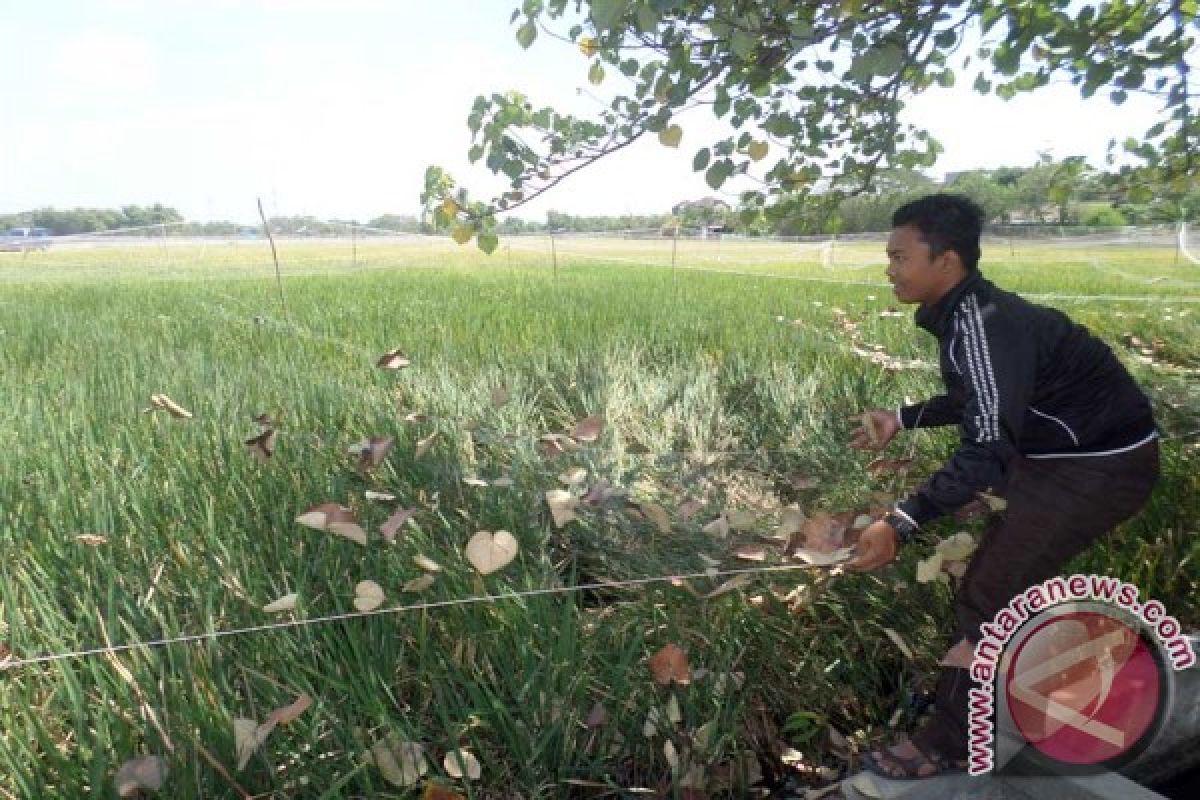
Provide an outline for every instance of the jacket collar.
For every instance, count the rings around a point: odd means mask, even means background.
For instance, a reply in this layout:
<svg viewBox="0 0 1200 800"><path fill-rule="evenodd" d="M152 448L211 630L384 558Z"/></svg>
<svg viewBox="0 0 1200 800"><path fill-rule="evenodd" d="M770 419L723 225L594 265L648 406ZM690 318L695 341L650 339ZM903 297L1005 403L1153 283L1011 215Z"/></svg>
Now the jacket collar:
<svg viewBox="0 0 1200 800"><path fill-rule="evenodd" d="M941 339L948 328L951 317L961 298L968 291L986 282L981 273L977 270L971 272L933 304L920 304L914 315L915 324Z"/></svg>

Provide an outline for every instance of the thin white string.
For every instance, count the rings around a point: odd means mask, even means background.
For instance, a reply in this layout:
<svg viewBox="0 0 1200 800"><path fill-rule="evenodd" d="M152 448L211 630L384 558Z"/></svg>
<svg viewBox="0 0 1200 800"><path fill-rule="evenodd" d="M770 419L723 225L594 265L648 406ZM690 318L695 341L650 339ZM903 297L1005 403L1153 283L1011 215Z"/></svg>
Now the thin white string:
<svg viewBox="0 0 1200 800"><path fill-rule="evenodd" d="M809 564L795 564L657 576L613 581L602 581L563 587L553 587L519 591L506 594L484 594L449 600L427 602L360 612L347 612L311 618L193 634L187 634L150 640L14 659L0 663L0 671L9 671L35 665L98 655L122 653L140 649L149 649L177 644L216 640L220 638L252 633L291 629L351 619L482 603L492 603L538 596L570 593L595 589L632 587L654 583L747 574L757 574L827 568Z"/></svg>

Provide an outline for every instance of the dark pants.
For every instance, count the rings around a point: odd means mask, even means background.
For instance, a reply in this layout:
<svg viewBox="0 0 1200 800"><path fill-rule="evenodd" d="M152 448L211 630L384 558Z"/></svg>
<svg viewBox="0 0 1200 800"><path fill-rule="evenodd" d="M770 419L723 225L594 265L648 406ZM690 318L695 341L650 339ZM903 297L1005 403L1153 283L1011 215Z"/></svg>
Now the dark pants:
<svg viewBox="0 0 1200 800"><path fill-rule="evenodd" d="M956 592L957 628L954 643L965 637L975 644L981 636L979 624L990 621L1014 597L1031 586L1060 574L1067 562L1144 507L1160 474L1159 450L1157 438L1133 450L1106 456L1042 459L1018 457L1011 463L1004 483L993 490L1008 501L1004 513L992 515ZM920 737L948 758L964 759L967 751L967 698L972 682L967 669L943 668L935 693L935 716Z"/></svg>

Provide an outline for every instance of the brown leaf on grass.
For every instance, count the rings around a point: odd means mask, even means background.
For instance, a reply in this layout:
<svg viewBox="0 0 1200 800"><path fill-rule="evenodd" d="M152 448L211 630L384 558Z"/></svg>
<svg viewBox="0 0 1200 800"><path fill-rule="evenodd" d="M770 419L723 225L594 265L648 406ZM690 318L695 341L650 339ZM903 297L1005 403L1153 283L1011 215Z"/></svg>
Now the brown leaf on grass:
<svg viewBox="0 0 1200 800"><path fill-rule="evenodd" d="M500 530L495 532L479 531L472 536L465 547L464 554L469 563L482 575L487 575L502 569L515 559L519 548L517 540L509 531Z"/></svg>
<svg viewBox="0 0 1200 800"><path fill-rule="evenodd" d="M419 554L413 558L414 563L421 569L431 573L440 572L442 568L439 564L423 554Z"/></svg>
<svg viewBox="0 0 1200 800"><path fill-rule="evenodd" d="M193 418L193 414L178 404L165 394L151 394L150 400L151 404L154 409L166 410L173 417L184 419L189 419Z"/></svg>
<svg viewBox="0 0 1200 800"><path fill-rule="evenodd" d="M754 544L745 544L737 547L734 551L734 556L741 560L755 562L762 562L766 560L766 550L763 546Z"/></svg>
<svg viewBox="0 0 1200 800"><path fill-rule="evenodd" d="M642 513L655 527L661 534L669 534L672 529L671 521L666 511L661 505L651 502L642 502L637 505Z"/></svg>
<svg viewBox="0 0 1200 800"><path fill-rule="evenodd" d="M505 385L501 384L492 389L490 395L491 405L495 408L501 408L509 402L510 396L508 391Z"/></svg>
<svg viewBox="0 0 1200 800"><path fill-rule="evenodd" d="M360 612L367 612L375 610L383 604L385 597L383 589L377 582L370 580L363 580L356 584L353 605Z"/></svg>
<svg viewBox="0 0 1200 800"><path fill-rule="evenodd" d="M276 424L276 419L272 417L272 415L266 412L255 415L252 419L261 426L267 428L273 428Z"/></svg>
<svg viewBox="0 0 1200 800"><path fill-rule="evenodd" d="M382 369L395 370L406 368L411 365L410 359L399 349L393 349L380 356L376 363L377 367Z"/></svg>
<svg viewBox="0 0 1200 800"><path fill-rule="evenodd" d="M684 502L680 505L677 513L680 519L685 521L689 520L705 506L702 502L692 499Z"/></svg>
<svg viewBox="0 0 1200 800"><path fill-rule="evenodd" d="M312 698L305 693L301 693L297 697L295 701L288 705L277 709L270 714L267 719L281 725L286 725L298 718L301 715L312 705Z"/></svg>
<svg viewBox="0 0 1200 800"><path fill-rule="evenodd" d="M233 723L235 744L236 768L238 772L242 770L265 741L274 726L259 725L256 720L245 718L234 718Z"/></svg>
<svg viewBox="0 0 1200 800"><path fill-rule="evenodd" d="M4 642L0 642L0 668L5 667L13 658L10 647Z"/></svg>
<svg viewBox="0 0 1200 800"><path fill-rule="evenodd" d="M704 533L720 538L725 538L729 535L730 529L729 522L724 514L706 524L702 529Z"/></svg>
<svg viewBox="0 0 1200 800"><path fill-rule="evenodd" d="M114 785L119 796L123 798L133 797L143 791L157 791L161 789L167 777L168 769L166 761L162 756L148 755L125 761L114 775Z"/></svg>
<svg viewBox="0 0 1200 800"><path fill-rule="evenodd" d="M417 441L415 448L415 458L420 459L429 451L440 432L435 431L428 436Z"/></svg>
<svg viewBox="0 0 1200 800"><path fill-rule="evenodd" d="M298 593L290 593L281 597L274 601L263 606L262 610L267 613L279 613L294 610L297 604L298 598Z"/></svg>
<svg viewBox="0 0 1200 800"><path fill-rule="evenodd" d="M273 456L275 449L276 431L273 429L267 429L257 436L245 440L244 443L250 455L257 460L261 461L265 461Z"/></svg>
<svg viewBox="0 0 1200 800"><path fill-rule="evenodd" d="M434 573L426 573L408 581L402 586L402 591L406 592L417 593L424 591L431 587L436 579Z"/></svg>
<svg viewBox="0 0 1200 800"><path fill-rule="evenodd" d="M366 755L367 762L376 765L384 779L395 786L404 787L415 785L428 770L428 763L424 753L424 747L418 743L404 741L394 733L373 744Z"/></svg>
<svg viewBox="0 0 1200 800"><path fill-rule="evenodd" d="M584 483L587 477L587 470L582 467L575 467L565 471L558 476L558 480L565 485L570 486Z"/></svg>
<svg viewBox="0 0 1200 800"><path fill-rule="evenodd" d="M404 422L412 424L420 424L426 422L429 417L425 414L413 411L408 413L402 418Z"/></svg>
<svg viewBox="0 0 1200 800"><path fill-rule="evenodd" d="M757 522L757 515L754 511L748 510L735 510L729 511L725 515L731 529L737 531L748 531L753 529Z"/></svg>
<svg viewBox="0 0 1200 800"><path fill-rule="evenodd" d="M585 721L585 726L590 729L598 728L608 723L608 714L605 708L601 703L597 702L590 711Z"/></svg>
<svg viewBox="0 0 1200 800"><path fill-rule="evenodd" d="M328 525L335 522L354 522L353 512L348 508L339 504L327 502L313 508L296 518L297 523L318 530L326 530Z"/></svg>
<svg viewBox="0 0 1200 800"><path fill-rule="evenodd" d="M514 480L508 476L502 476L492 481L492 486L499 488L508 488L514 486L515 484Z"/></svg>
<svg viewBox="0 0 1200 800"><path fill-rule="evenodd" d="M787 507L782 510L779 526L776 530L776 537L787 540L794 535L802 531L804 523L807 518L803 511L797 506L793 505Z"/></svg>
<svg viewBox="0 0 1200 800"><path fill-rule="evenodd" d="M489 486L488 481L481 479L471 477L473 478L464 478L462 482L466 485L479 488L484 488Z"/></svg>
<svg viewBox="0 0 1200 800"><path fill-rule="evenodd" d="M594 415L585 418L578 423L571 432L571 437L577 441L584 442L595 442L601 435L605 425L604 417L599 415Z"/></svg>
<svg viewBox="0 0 1200 800"><path fill-rule="evenodd" d="M384 522L380 526L380 533L388 544L392 543L400 530L415 514L417 510L416 508L409 509L399 508Z"/></svg>
<svg viewBox="0 0 1200 800"><path fill-rule="evenodd" d="M545 498L550 509L555 527L561 528L576 518L574 511L579 501L566 490L550 490L545 493Z"/></svg>
<svg viewBox="0 0 1200 800"><path fill-rule="evenodd" d="M472 781L481 779L481 765L475 756L467 750L459 750L448 752L443 761L443 766L447 774L452 778Z"/></svg>
<svg viewBox="0 0 1200 800"><path fill-rule="evenodd" d="M686 652L674 644L667 644L649 659L649 666L654 680L658 685L667 686L673 681L682 685L688 685L691 681L691 677Z"/></svg>
<svg viewBox="0 0 1200 800"><path fill-rule="evenodd" d="M461 794L433 781L427 781L420 796L420 800L466 800L466 798Z"/></svg>
<svg viewBox="0 0 1200 800"><path fill-rule="evenodd" d="M107 544L108 540L105 536L97 534L80 534L75 536L75 540L81 544L89 546L99 546Z"/></svg>
<svg viewBox="0 0 1200 800"><path fill-rule="evenodd" d="M370 490L365 490L364 495L366 500L389 502L397 500L394 494Z"/></svg>
<svg viewBox="0 0 1200 800"><path fill-rule="evenodd" d="M599 505L613 496L615 492L612 486L605 479L601 478L592 486L586 495L582 498L581 502L586 505L594 507Z"/></svg>
<svg viewBox="0 0 1200 800"><path fill-rule="evenodd" d="M827 512L821 511L808 518L802 525L803 545L806 549L820 553L831 553L845 546L845 533L848 525Z"/></svg>
<svg viewBox="0 0 1200 800"><path fill-rule="evenodd" d="M861 415L861 419L864 431L866 432L869 443L872 448L877 448L882 444L883 435L874 416L868 412Z"/></svg>
<svg viewBox="0 0 1200 800"><path fill-rule="evenodd" d="M877 477L888 474L905 474L914 464L916 459L908 458L892 458L880 457L873 460L866 465L866 469L872 476Z"/></svg>
<svg viewBox="0 0 1200 800"><path fill-rule="evenodd" d="M395 443L393 437L386 436L384 437L371 437L353 446L350 452L357 454L360 467L365 470L373 469L381 464Z"/></svg>
<svg viewBox="0 0 1200 800"><path fill-rule="evenodd" d="M804 548L795 549L792 553L792 557L803 561L812 566L832 566L844 563L852 558L855 550L853 547L845 547L829 552L822 552Z"/></svg>

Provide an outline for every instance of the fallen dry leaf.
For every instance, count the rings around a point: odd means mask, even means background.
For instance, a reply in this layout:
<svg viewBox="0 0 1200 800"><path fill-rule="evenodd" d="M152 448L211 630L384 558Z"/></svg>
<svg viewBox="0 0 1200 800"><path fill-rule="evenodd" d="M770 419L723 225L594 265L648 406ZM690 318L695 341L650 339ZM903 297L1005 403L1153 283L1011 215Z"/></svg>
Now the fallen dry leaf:
<svg viewBox="0 0 1200 800"><path fill-rule="evenodd" d="M392 543L395 539L400 529L413 517L416 512L416 508L409 509L399 508L383 523L380 526L380 533L388 544Z"/></svg>
<svg viewBox="0 0 1200 800"><path fill-rule="evenodd" d="M804 541L804 547L810 551L830 553L840 549L844 546L846 524L827 512L822 511L814 514L803 523L801 531Z"/></svg>
<svg viewBox="0 0 1200 800"><path fill-rule="evenodd" d="M363 580L356 584L353 603L356 609L361 612L368 612L376 609L383 604L385 597L382 587L373 580Z"/></svg>
<svg viewBox="0 0 1200 800"><path fill-rule="evenodd" d="M726 517L731 529L737 531L748 531L753 529L757 521L757 514L749 510L734 510L726 513Z"/></svg>
<svg viewBox="0 0 1200 800"><path fill-rule="evenodd" d="M510 476L502 476L492 481L492 486L497 487L506 488L514 486L515 482Z"/></svg>
<svg viewBox="0 0 1200 800"><path fill-rule="evenodd" d="M269 429L256 436L245 440L244 444L251 456L257 460L264 462L273 456L275 449L276 431L273 429Z"/></svg>
<svg viewBox="0 0 1200 800"><path fill-rule="evenodd" d="M395 786L406 787L416 784L428 771L428 764L424 752L424 747L418 743L404 741L394 733L372 745L367 754L367 761L374 764L380 771L385 780Z"/></svg>
<svg viewBox="0 0 1200 800"><path fill-rule="evenodd" d="M844 563L852 558L855 551L855 547L845 547L829 552L823 552L806 548L798 548L791 553L793 557L813 566L831 566Z"/></svg>
<svg viewBox="0 0 1200 800"><path fill-rule="evenodd" d="M469 486L480 488L488 487L489 485L488 481L477 478L463 478L463 483Z"/></svg>
<svg viewBox="0 0 1200 800"><path fill-rule="evenodd" d="M393 437L388 436L384 437L372 437L352 446L351 452L358 456L360 467L366 470L372 469L379 466L392 448L394 443Z"/></svg>
<svg viewBox="0 0 1200 800"><path fill-rule="evenodd" d="M123 798L132 797L143 791L157 791L161 789L166 779L168 772L167 762L162 756L148 755L132 759L123 763L114 775L114 784L118 795Z"/></svg>
<svg viewBox="0 0 1200 800"><path fill-rule="evenodd" d="M977 547L976 542L973 536L965 531L959 531L951 536L939 541L935 548L936 552L940 553L946 562L967 560Z"/></svg>
<svg viewBox="0 0 1200 800"><path fill-rule="evenodd" d="M428 572L437 572L441 571L441 566L436 562L424 555L419 554L412 559L419 568Z"/></svg>
<svg viewBox="0 0 1200 800"><path fill-rule="evenodd" d="M932 555L925 559L918 562L916 569L916 581L920 583L926 583L934 581L941 569L944 558L941 553L935 551Z"/></svg>
<svg viewBox="0 0 1200 800"><path fill-rule="evenodd" d="M741 560L756 562L763 562L766 558L766 551L764 547L760 545L746 544L737 547L734 551L734 556Z"/></svg>
<svg viewBox="0 0 1200 800"><path fill-rule="evenodd" d="M365 531L356 522L334 522L328 524L326 528L329 532L347 539L361 545L366 545L367 541L367 536Z"/></svg>
<svg viewBox="0 0 1200 800"><path fill-rule="evenodd" d="M730 532L730 525L725 515L721 515L706 525L702 528L703 532L719 538L726 538Z"/></svg>
<svg viewBox="0 0 1200 800"><path fill-rule="evenodd" d="M259 725L256 720L244 718L235 718L233 722L235 741L235 748L237 763L236 770L241 771L265 741L275 725Z"/></svg>
<svg viewBox="0 0 1200 800"><path fill-rule="evenodd" d="M500 530L493 533L488 531L480 531L474 534L468 542L465 549L465 557L481 575L487 575L497 571L508 565L518 554L518 542L509 531Z"/></svg>
<svg viewBox="0 0 1200 800"><path fill-rule="evenodd" d="M406 368L411 365L410 359L399 349L395 349L387 352L378 358L376 365L377 367L383 369L394 370Z"/></svg>
<svg viewBox="0 0 1200 800"><path fill-rule="evenodd" d="M869 413L864 413L861 418L862 423L871 447L878 448L881 444L883 436L873 415Z"/></svg>
<svg viewBox="0 0 1200 800"><path fill-rule="evenodd" d="M570 486L583 483L587 477L587 470L582 467L576 467L562 473L558 476L558 480L565 485Z"/></svg>
<svg viewBox="0 0 1200 800"><path fill-rule="evenodd" d="M418 424L426 422L429 417L425 414L413 411L408 413L402 418L404 422L412 424Z"/></svg>
<svg viewBox="0 0 1200 800"><path fill-rule="evenodd" d="M819 486L819 482L817 478L802 474L797 474L791 478L790 484L793 489L798 491L802 491L814 489Z"/></svg>
<svg viewBox="0 0 1200 800"><path fill-rule="evenodd" d="M694 499L683 502L679 507L677 512L680 519L687 521L689 520L704 507L703 503Z"/></svg>
<svg viewBox="0 0 1200 800"><path fill-rule="evenodd" d="M794 504L783 509L779 525L776 531L776 536L785 540L802 531L804 522L807 518L801 509Z"/></svg>
<svg viewBox="0 0 1200 800"><path fill-rule="evenodd" d="M868 463L866 467L867 472L876 477L887 474L902 474L911 469L915 462L915 459L909 458L893 458L879 457Z"/></svg>
<svg viewBox="0 0 1200 800"><path fill-rule="evenodd" d="M449 776L456 779L479 780L481 776L481 766L476 757L468 751L462 749L447 753L443 762L443 767Z"/></svg>
<svg viewBox="0 0 1200 800"><path fill-rule="evenodd" d="M298 593L289 593L266 605L261 609L265 612L270 613L277 613L294 610L297 604L298 598Z"/></svg>
<svg viewBox="0 0 1200 800"><path fill-rule="evenodd" d="M367 539L365 531L355 522L352 512L348 508L332 503L324 503L297 517L296 522L302 525L316 530L329 532L348 539L364 546Z"/></svg>
<svg viewBox="0 0 1200 800"><path fill-rule="evenodd" d="M312 705L312 699L307 693L301 693L292 703L274 710L267 718L264 724L268 723L273 724L286 725L295 720Z"/></svg>
<svg viewBox="0 0 1200 800"><path fill-rule="evenodd" d="M602 703L596 703L589 713L585 721L585 727L592 729L606 725L608 721L608 714Z"/></svg>
<svg viewBox="0 0 1200 800"><path fill-rule="evenodd" d="M677 772L680 766L678 753L670 739L664 740L663 749L664 757L672 772Z"/></svg>
<svg viewBox="0 0 1200 800"><path fill-rule="evenodd" d="M370 490L365 490L364 495L365 499L370 500L388 502L397 500L396 499L395 495L389 493Z"/></svg>
<svg viewBox="0 0 1200 800"><path fill-rule="evenodd" d="M415 448L415 458L420 459L429 451L439 434L439 431L435 431L428 436L417 441Z"/></svg>
<svg viewBox="0 0 1200 800"><path fill-rule="evenodd" d="M638 504L639 509L645 516L655 527L661 534L669 534L672 529L671 522L666 511L661 505L651 502L643 502Z"/></svg>
<svg viewBox="0 0 1200 800"><path fill-rule="evenodd" d="M573 439L583 442L594 442L599 438L603 431L605 423L604 417L599 415L594 415L585 418L576 425L570 434Z"/></svg>
<svg viewBox="0 0 1200 800"><path fill-rule="evenodd" d="M490 398L492 406L497 409L502 407L507 404L510 398L509 392L505 386L502 384L495 387L491 390Z"/></svg>
<svg viewBox="0 0 1200 800"><path fill-rule="evenodd" d="M189 419L193 418L193 414L178 404L165 394L152 394L150 400L152 407L156 409L166 410L171 416L183 419Z"/></svg>
<svg viewBox="0 0 1200 800"><path fill-rule="evenodd" d="M419 800L467 800L463 795L433 781L426 781Z"/></svg>
<svg viewBox="0 0 1200 800"><path fill-rule="evenodd" d="M425 573L420 576L406 582L402 587L402 591L415 593L424 591L431 587L436 579L433 573Z"/></svg>
<svg viewBox="0 0 1200 800"><path fill-rule="evenodd" d="M80 534L75 536L75 540L80 543L89 546L98 546L107 544L108 540L105 536L97 534Z"/></svg>
<svg viewBox="0 0 1200 800"><path fill-rule="evenodd" d="M561 528L576 518L574 511L577 505L578 501L569 491L555 489L545 492L545 498L550 509L555 527Z"/></svg>
<svg viewBox="0 0 1200 800"><path fill-rule="evenodd" d="M689 685L691 678L686 652L674 644L667 644L649 659L649 664L652 675L656 683L665 686L674 681L682 685Z"/></svg>

